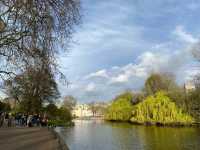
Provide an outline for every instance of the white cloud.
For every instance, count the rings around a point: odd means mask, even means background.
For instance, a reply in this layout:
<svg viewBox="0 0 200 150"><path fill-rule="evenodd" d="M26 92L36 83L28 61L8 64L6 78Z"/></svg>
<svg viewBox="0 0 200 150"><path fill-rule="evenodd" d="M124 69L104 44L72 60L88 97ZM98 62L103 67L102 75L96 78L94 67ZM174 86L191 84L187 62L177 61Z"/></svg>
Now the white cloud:
<svg viewBox="0 0 200 150"><path fill-rule="evenodd" d="M128 74L124 73L125 74L121 74L116 77L112 77L111 79L111 83L119 83L128 82L129 76Z"/></svg>
<svg viewBox="0 0 200 150"><path fill-rule="evenodd" d="M132 63L122 66L116 66L106 70L107 81L103 80L109 84L106 84L106 86L116 84L118 87L120 83L121 84L133 83L139 80L140 80L144 81L147 77L147 76L153 72L170 72L175 74L176 75L180 71L181 67L187 64L191 59L191 55L189 50L187 49L179 49L173 52L170 48L168 51L166 47L163 52L161 48L161 50L159 51L147 51L138 56L136 60L136 63ZM104 74L105 72L101 70L94 73L92 73L89 75ZM166 46L169 44L160 44Z"/></svg>
<svg viewBox="0 0 200 150"><path fill-rule="evenodd" d="M162 67L166 64L168 63L169 56L167 54L160 52L162 53L155 53L148 51L146 52L145 52L140 56L138 58L140 62L138 65L139 68L144 68L145 70L154 71L159 71L161 68Z"/></svg>
<svg viewBox="0 0 200 150"><path fill-rule="evenodd" d="M72 93L75 93L79 99L83 99L88 100L111 98L115 95L127 89L139 90L143 87L145 79L153 72L169 72L173 73L179 77L179 80L184 80L188 78L185 76L190 76L191 71L184 71L180 69L191 60L190 55L190 51L187 49L179 49L173 52L170 48L168 51L166 47L163 52L161 47L160 51L146 51L139 55L134 63L130 63L126 65L120 66L114 66L109 69L102 69L98 71L90 73L75 83L76 84L75 89L72 89ZM166 46L168 44L160 44Z"/></svg>
<svg viewBox="0 0 200 150"><path fill-rule="evenodd" d="M88 92L93 92L94 91L96 87L94 83L90 83L85 87L85 91Z"/></svg>
<svg viewBox="0 0 200 150"><path fill-rule="evenodd" d="M106 70L104 69L102 70L100 70L96 72L92 73L91 73L84 78L88 79L90 78L97 77L108 78L108 75Z"/></svg>
<svg viewBox="0 0 200 150"><path fill-rule="evenodd" d="M155 17L161 17L167 14L158 13L156 9L153 12L148 9L143 9L148 13L143 13L143 11L138 11L138 9L133 9L127 2L128 6L124 6L125 2L121 1L115 2L116 3L104 1L103 4L100 0L97 5L86 5L86 7L92 7L92 11L88 9L93 14L87 15L85 23L80 31L76 35L75 39L80 44L74 46L73 57L63 64L72 64L71 68L76 71L72 75L80 74L80 70L88 70L79 76L82 77L73 82L75 85L71 87L68 91L76 95L80 100L87 101L101 99L108 99L128 88L133 89L140 89L143 85L143 83L148 75L153 72L168 72L184 74L187 75L191 71L185 72L179 69L191 60L189 52L187 48L197 42L199 40L186 30L183 25L177 25L173 31L163 30L166 26L162 27L162 22L158 22L159 26L150 26L155 24ZM166 37L171 36L172 39L165 41L165 37L162 37L162 33L166 33ZM191 9L196 9L196 5L190 5ZM173 7L175 12L177 13L177 7ZM163 11L169 9L161 9L163 7L158 7ZM101 67L101 70L93 71ZM111 11L113 13L107 13L107 11ZM171 27L170 22L166 22ZM156 39L158 43L153 43ZM179 76L181 80L185 80L183 78ZM148 23L144 21L147 19ZM95 96L97 97L89 97L91 96Z"/></svg>
<svg viewBox="0 0 200 150"><path fill-rule="evenodd" d="M192 35L185 31L184 27L181 25L177 25L179 26L176 26L175 30L173 32L177 37L178 39L189 44L193 44L198 42L198 39L192 36Z"/></svg>
<svg viewBox="0 0 200 150"><path fill-rule="evenodd" d="M136 59L138 59L138 63L136 64L131 63L127 65L123 66L119 68L118 69L119 74L113 77L112 76L110 82L111 84L116 83L124 83L134 79L135 78L140 78L143 80L152 72L158 72L162 70L164 68L166 68L169 60L169 56L161 53L153 53L149 51L145 52Z"/></svg>

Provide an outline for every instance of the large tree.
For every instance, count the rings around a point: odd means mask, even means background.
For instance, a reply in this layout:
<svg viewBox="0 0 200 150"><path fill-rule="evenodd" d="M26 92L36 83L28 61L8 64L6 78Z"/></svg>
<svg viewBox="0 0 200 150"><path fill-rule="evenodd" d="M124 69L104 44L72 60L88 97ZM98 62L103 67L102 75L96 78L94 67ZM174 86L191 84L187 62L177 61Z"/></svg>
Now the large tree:
<svg viewBox="0 0 200 150"><path fill-rule="evenodd" d="M78 24L80 19L79 10L80 7L79 0L1 0L0 3L0 74L1 79L6 79L6 87L9 94L21 104L26 111L38 112L44 102L49 102L58 97L57 85L55 79L59 71L57 65L56 56L61 48L64 49L60 46L66 46L71 38L75 24ZM12 79L8 79L8 77L12 76Z"/></svg>
<svg viewBox="0 0 200 150"><path fill-rule="evenodd" d="M166 73L154 73L150 75L145 82L145 86L144 90L147 95L152 95L161 90L168 91L172 89L173 88L177 87L177 86L174 79L173 75Z"/></svg>
<svg viewBox="0 0 200 150"><path fill-rule="evenodd" d="M153 95L146 97L144 101L134 106L133 108L131 121L133 122L140 123L149 123L170 124L174 124L178 123L185 124L190 124L194 122L194 120L191 116L186 113L183 112L182 109L178 108L173 101L169 98L165 92L158 92L154 95Z"/></svg>
<svg viewBox="0 0 200 150"><path fill-rule="evenodd" d="M9 103L7 103L0 99L0 114L1 112L10 111L11 109L11 107Z"/></svg>
<svg viewBox="0 0 200 150"><path fill-rule="evenodd" d="M7 75L12 75L14 71L18 73L26 70L27 65L38 65L48 57L49 65L51 65L51 69L55 69L56 63L55 54L58 53L59 48L58 43L62 43L63 39L66 44L70 40L74 25L78 23L80 18L79 11L79 0L1 0L0 3L0 62L0 75L3 79Z"/></svg>
<svg viewBox="0 0 200 150"><path fill-rule="evenodd" d="M70 110L74 109L73 108L73 106L74 108L77 102L76 98L72 97L74 96L68 95L64 97L62 106L67 109Z"/></svg>
<svg viewBox="0 0 200 150"><path fill-rule="evenodd" d="M133 99L133 94L129 92L124 92L126 93L123 93L116 97L112 102L107 108L105 112L105 118L106 120L117 121L129 121L130 117L131 118L133 107L132 101Z"/></svg>
<svg viewBox="0 0 200 150"><path fill-rule="evenodd" d="M177 85L175 81L174 76L168 73L153 73L155 74L151 74L147 79L145 83L145 87L144 90L147 96L148 95L153 95L157 92L161 91L165 91L170 98L180 107L185 110L187 109L186 102L187 104L185 97L184 88L181 87Z"/></svg>
<svg viewBox="0 0 200 150"><path fill-rule="evenodd" d="M44 69L33 67L35 68L28 68L25 72L21 74L16 76L13 80L6 80L5 85L8 95L16 100L20 106L22 111L29 112L39 112L41 109L43 104L46 103L51 103L60 96L57 87L57 85L51 73L47 68L42 68Z"/></svg>
<svg viewBox="0 0 200 150"><path fill-rule="evenodd" d="M195 89L189 91L184 94L186 94L186 98L187 110L193 117L195 117L196 120L200 121L200 75L196 75L198 76L194 77L194 81L193 81L195 85Z"/></svg>

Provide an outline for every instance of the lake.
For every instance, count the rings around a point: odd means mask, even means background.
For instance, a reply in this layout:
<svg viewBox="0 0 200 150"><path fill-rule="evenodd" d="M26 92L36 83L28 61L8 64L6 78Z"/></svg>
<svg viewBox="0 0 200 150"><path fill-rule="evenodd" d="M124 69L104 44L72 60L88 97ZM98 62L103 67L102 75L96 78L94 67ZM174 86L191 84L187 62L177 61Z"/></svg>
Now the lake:
<svg viewBox="0 0 200 150"><path fill-rule="evenodd" d="M188 127L175 128L173 127L164 127L148 126L134 125L127 123L114 123L106 122L99 120L75 120L75 127L63 128L56 128L56 130L64 139L70 149L71 150L200 150L200 128Z"/></svg>

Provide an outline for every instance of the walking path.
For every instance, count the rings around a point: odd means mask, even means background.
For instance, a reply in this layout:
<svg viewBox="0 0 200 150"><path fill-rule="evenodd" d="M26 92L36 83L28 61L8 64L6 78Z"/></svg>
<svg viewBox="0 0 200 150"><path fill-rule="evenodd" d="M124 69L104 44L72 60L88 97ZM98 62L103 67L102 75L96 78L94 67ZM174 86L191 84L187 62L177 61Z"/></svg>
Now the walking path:
<svg viewBox="0 0 200 150"><path fill-rule="evenodd" d="M59 145L58 141L52 133L46 128L24 128L21 127L17 128L0 128L0 149L5 150L58 150Z"/></svg>

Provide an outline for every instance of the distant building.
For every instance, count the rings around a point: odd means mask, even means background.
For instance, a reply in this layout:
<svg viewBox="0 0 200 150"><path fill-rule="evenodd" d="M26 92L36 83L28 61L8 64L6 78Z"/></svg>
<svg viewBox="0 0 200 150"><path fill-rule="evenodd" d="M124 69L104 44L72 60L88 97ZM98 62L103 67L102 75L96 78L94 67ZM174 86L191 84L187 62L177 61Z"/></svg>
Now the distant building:
<svg viewBox="0 0 200 150"><path fill-rule="evenodd" d="M93 114L93 117L103 117L106 109L108 106L108 104L104 102L92 102L94 103L90 103L90 108Z"/></svg>
<svg viewBox="0 0 200 150"><path fill-rule="evenodd" d="M195 88L195 84L191 81L187 81L184 85L184 89L185 87L186 92L189 91L196 89Z"/></svg>
<svg viewBox="0 0 200 150"><path fill-rule="evenodd" d="M79 118L84 117L89 117L93 116L93 114L89 106L90 105L84 104L79 104L75 106L72 111L72 115L75 117L81 117Z"/></svg>

